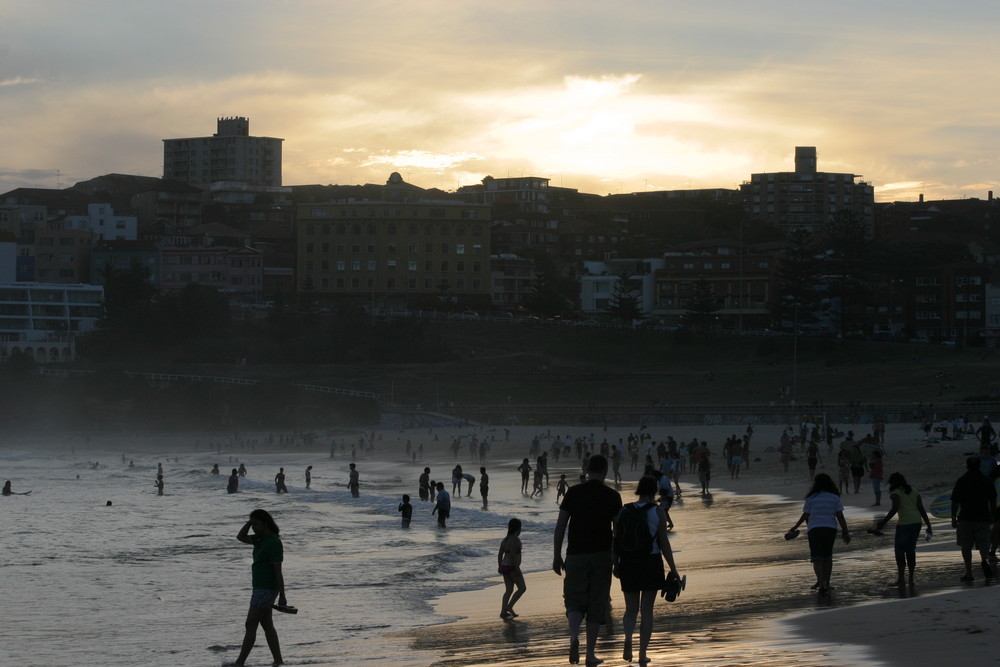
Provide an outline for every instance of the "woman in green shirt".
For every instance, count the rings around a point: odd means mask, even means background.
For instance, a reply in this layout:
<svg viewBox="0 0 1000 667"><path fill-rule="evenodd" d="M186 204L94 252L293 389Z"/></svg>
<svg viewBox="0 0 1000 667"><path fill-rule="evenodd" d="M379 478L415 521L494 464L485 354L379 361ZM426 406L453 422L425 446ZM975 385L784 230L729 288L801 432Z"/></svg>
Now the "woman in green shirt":
<svg viewBox="0 0 1000 667"><path fill-rule="evenodd" d="M282 571L283 549L279 536L279 529L271 515L263 509L257 509L249 514L249 519L236 536L239 541L253 545L252 584L253 592L245 625L246 631L239 657L234 664L243 665L255 643L258 624L263 630L275 664L282 664L279 640L272 620L272 606L277 598L278 605L286 605ZM255 534L250 535L251 528Z"/></svg>
<svg viewBox="0 0 1000 667"><path fill-rule="evenodd" d="M895 471L889 478L889 488L892 507L885 517L876 523L876 530L882 530L892 516L899 514L894 543L896 564L898 569L897 586L904 586L904 571L908 569L908 580L911 587L914 582L915 550L921 527L921 519L925 523L928 537L932 534L932 530L929 517L924 507L920 494L907 483L903 475Z"/></svg>

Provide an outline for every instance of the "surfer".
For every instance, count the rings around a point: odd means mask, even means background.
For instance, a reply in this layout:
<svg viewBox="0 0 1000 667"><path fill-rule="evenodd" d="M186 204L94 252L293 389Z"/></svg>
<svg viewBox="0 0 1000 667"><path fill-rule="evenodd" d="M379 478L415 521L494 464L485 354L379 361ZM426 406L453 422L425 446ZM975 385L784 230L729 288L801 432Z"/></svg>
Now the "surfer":
<svg viewBox="0 0 1000 667"><path fill-rule="evenodd" d="M283 550L278 527L269 513L261 508L250 513L249 519L239 531L237 538L241 542L253 545L252 584L253 591L245 624L246 631L239 656L234 665L243 665L255 643L258 624L262 628L275 665L283 663L278 636L272 620L272 606L277 598L278 605L286 605L282 568ZM249 534L252 528L254 535Z"/></svg>

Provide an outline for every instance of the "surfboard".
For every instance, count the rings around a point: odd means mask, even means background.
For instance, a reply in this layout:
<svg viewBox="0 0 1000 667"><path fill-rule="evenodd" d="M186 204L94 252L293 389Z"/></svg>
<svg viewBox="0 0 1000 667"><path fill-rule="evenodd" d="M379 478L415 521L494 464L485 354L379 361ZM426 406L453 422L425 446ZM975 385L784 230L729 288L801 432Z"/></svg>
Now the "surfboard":
<svg viewBox="0 0 1000 667"><path fill-rule="evenodd" d="M940 496L933 500L928 508L929 513L936 518L951 518L951 493L949 492Z"/></svg>

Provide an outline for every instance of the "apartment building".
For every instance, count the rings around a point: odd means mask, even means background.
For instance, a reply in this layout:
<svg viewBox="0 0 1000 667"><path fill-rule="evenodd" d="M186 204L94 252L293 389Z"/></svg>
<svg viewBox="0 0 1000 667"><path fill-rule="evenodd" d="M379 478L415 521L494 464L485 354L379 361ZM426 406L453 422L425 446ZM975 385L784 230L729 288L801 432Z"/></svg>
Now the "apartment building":
<svg viewBox="0 0 1000 667"><path fill-rule="evenodd" d="M216 288L228 297L231 304L251 304L260 302L263 285L263 269L261 253L254 249L245 247L166 246L160 248L160 288L165 291L177 291L192 283Z"/></svg>
<svg viewBox="0 0 1000 667"><path fill-rule="evenodd" d="M237 181L262 186L280 187L282 183L282 138L250 136L248 117L217 118L217 132L211 137L164 139L164 179L171 179L201 187L220 181Z"/></svg>
<svg viewBox="0 0 1000 667"><path fill-rule="evenodd" d="M66 229L82 230L92 232L98 240L136 240L137 236L138 225L136 216L128 215L116 215L111 205L106 203L90 203L86 215L68 215L59 225Z"/></svg>
<svg viewBox="0 0 1000 667"><path fill-rule="evenodd" d="M745 210L750 217L772 223L787 231L797 228L819 230L837 212L847 210L857 215L870 231L874 224L874 188L855 174L822 172L817 171L817 152L815 147L795 147L795 172L753 173L749 182L744 182L740 188L743 195Z"/></svg>
<svg viewBox="0 0 1000 667"><path fill-rule="evenodd" d="M393 172L377 199L355 200L350 198L329 203L302 204L298 206L297 227L297 285L299 293L316 300L352 299L378 308L401 309L442 307L453 308L487 309L491 303L490 238L491 206L433 197L440 196L404 182L398 173Z"/></svg>
<svg viewBox="0 0 1000 667"><path fill-rule="evenodd" d="M75 335L95 330L103 313L104 287L89 285L14 283L0 286L0 361L5 362L13 353L24 353L39 363L69 362L76 358Z"/></svg>

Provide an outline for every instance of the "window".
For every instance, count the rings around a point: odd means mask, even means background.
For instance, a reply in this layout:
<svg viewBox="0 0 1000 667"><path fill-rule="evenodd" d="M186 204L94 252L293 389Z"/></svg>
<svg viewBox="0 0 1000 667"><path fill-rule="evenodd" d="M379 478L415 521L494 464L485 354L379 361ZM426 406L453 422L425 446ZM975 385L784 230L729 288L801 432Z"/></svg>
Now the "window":
<svg viewBox="0 0 1000 667"><path fill-rule="evenodd" d="M336 263L336 270L338 271L342 271L346 270L346 264L344 260L338 260Z"/></svg>
<svg viewBox="0 0 1000 667"><path fill-rule="evenodd" d="M443 272L447 272L450 270L449 267L449 262L446 260L440 263L440 270Z"/></svg>
<svg viewBox="0 0 1000 667"><path fill-rule="evenodd" d="M352 260L352 270L355 271L360 271L361 269L361 264L360 260Z"/></svg>
<svg viewBox="0 0 1000 667"><path fill-rule="evenodd" d="M427 272L432 272L433 270L433 261L427 259L424 263L424 271Z"/></svg>
<svg viewBox="0 0 1000 667"><path fill-rule="evenodd" d="M465 262L461 261L457 261L459 262L456 262L456 271L460 272L464 272L465 270Z"/></svg>
<svg viewBox="0 0 1000 667"><path fill-rule="evenodd" d="M376 244L373 242L369 242L367 245L367 250L368 254L374 254L376 251Z"/></svg>
<svg viewBox="0 0 1000 667"><path fill-rule="evenodd" d="M450 248L449 243L440 243L440 250L441 254L447 254L450 252Z"/></svg>
<svg viewBox="0 0 1000 667"><path fill-rule="evenodd" d="M482 253L482 246L479 244L474 244L472 247L472 254L475 255L481 255Z"/></svg>
<svg viewBox="0 0 1000 667"><path fill-rule="evenodd" d="M376 261L374 260L369 260L367 263L367 270L370 271L375 271L376 269Z"/></svg>
<svg viewBox="0 0 1000 667"><path fill-rule="evenodd" d="M310 253L314 252L314 246L313 242L307 242L306 245L306 253Z"/></svg>
<svg viewBox="0 0 1000 667"><path fill-rule="evenodd" d="M397 262L395 259L391 259L387 260L387 270L390 271L394 271L396 270Z"/></svg>
<svg viewBox="0 0 1000 667"><path fill-rule="evenodd" d="M434 244L430 242L429 242L425 244L425 253L429 254L433 254L434 250Z"/></svg>
<svg viewBox="0 0 1000 667"><path fill-rule="evenodd" d="M456 244L455 249L456 254L460 255L464 255L465 253L465 245L463 244Z"/></svg>
<svg viewBox="0 0 1000 667"><path fill-rule="evenodd" d="M407 264L408 270L409 271L413 272L417 271L417 262L414 260L409 260Z"/></svg>

